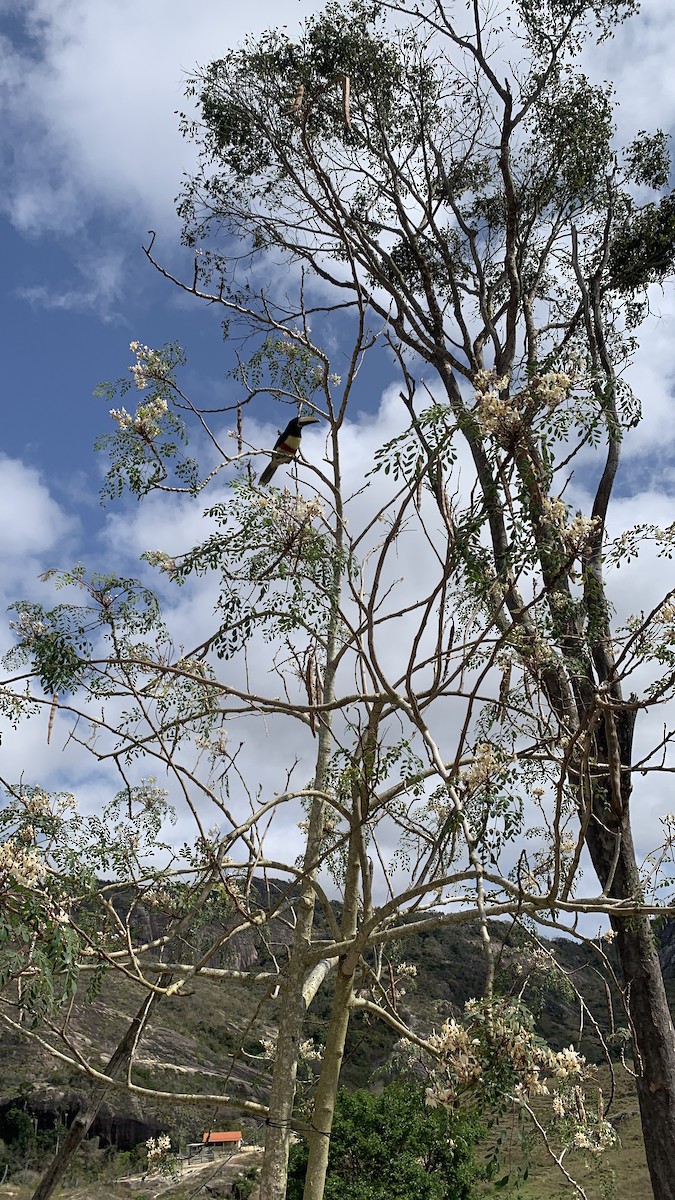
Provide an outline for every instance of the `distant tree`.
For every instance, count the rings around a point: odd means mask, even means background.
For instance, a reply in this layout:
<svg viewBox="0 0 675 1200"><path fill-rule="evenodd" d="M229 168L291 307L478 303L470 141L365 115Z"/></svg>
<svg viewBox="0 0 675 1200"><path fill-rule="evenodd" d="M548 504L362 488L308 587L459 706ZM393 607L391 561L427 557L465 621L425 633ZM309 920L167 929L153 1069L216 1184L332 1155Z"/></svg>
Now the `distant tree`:
<svg viewBox="0 0 675 1200"><path fill-rule="evenodd" d="M378 1095L362 1090L338 1092L325 1187L325 1200L469 1200L475 1193L474 1186L482 1171L473 1155L473 1147L484 1131L479 1122L468 1117L453 1117L443 1109L427 1109L423 1084L412 1082L389 1083ZM302 1200L308 1155L307 1143L301 1142L291 1149L287 1200Z"/></svg>

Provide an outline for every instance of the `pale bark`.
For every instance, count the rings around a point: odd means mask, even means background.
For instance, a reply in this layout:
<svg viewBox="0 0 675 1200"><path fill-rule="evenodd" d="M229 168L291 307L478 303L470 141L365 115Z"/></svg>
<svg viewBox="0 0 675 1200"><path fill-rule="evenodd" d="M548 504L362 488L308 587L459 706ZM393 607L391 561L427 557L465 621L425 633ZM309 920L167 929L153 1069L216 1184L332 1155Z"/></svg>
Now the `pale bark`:
<svg viewBox="0 0 675 1200"><path fill-rule="evenodd" d="M309 1149L303 1200L323 1200L336 1100L351 1012L354 976L360 957L360 950L355 945L340 958L321 1072L314 1100L310 1127L306 1135ZM355 780L352 791L352 813L345 880L341 929L342 941L356 941L359 921L360 882L367 869L365 857L365 832L372 795L372 775L378 743L379 725L383 705L381 699L372 707L360 749L360 777ZM365 897L368 907L371 899Z"/></svg>
<svg viewBox="0 0 675 1200"><path fill-rule="evenodd" d="M285 1200L287 1183L291 1128L297 1081L298 1050L308 1003L319 985L316 965L308 971L308 957L311 946L317 894L313 885L320 861L326 799L317 795L312 802L303 865L303 876L291 957L282 990L279 1029L276 1043L260 1189L266 1200ZM330 703L334 697L339 609L340 578L335 578L323 686L324 703ZM314 785L318 792L325 792L332 749L331 715L326 711L320 721ZM342 536L338 525L338 542Z"/></svg>
<svg viewBox="0 0 675 1200"><path fill-rule="evenodd" d="M305 993L307 978L307 958L311 946L316 900L316 894L312 886L320 853L324 816L325 799L317 797L312 803L304 862L305 872L299 901L292 953L281 994L281 1009L269 1103L269 1113L261 1178L261 1194L272 1200L285 1200L291 1127L297 1079L298 1050L308 1003ZM330 728L322 726L315 785L321 789L325 782L330 746Z"/></svg>
<svg viewBox="0 0 675 1200"><path fill-rule="evenodd" d="M340 959L320 1077L314 1100L310 1127L306 1134L309 1146L304 1193L304 1200L323 1200L334 1111L350 1017L354 975L359 956L351 951ZM362 834L358 825L351 833L344 901L342 931L344 939L354 938L357 932L360 868L359 844Z"/></svg>

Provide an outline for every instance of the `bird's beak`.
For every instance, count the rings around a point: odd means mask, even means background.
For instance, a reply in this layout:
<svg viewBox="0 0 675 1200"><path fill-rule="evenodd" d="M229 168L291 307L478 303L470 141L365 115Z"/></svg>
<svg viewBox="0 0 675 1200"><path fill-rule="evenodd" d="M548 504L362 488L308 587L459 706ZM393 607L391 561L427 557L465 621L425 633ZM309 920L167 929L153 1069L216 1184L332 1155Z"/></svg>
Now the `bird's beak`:
<svg viewBox="0 0 675 1200"><path fill-rule="evenodd" d="M312 416L303 416L298 418L298 422L302 427L311 423L319 423L319 418Z"/></svg>

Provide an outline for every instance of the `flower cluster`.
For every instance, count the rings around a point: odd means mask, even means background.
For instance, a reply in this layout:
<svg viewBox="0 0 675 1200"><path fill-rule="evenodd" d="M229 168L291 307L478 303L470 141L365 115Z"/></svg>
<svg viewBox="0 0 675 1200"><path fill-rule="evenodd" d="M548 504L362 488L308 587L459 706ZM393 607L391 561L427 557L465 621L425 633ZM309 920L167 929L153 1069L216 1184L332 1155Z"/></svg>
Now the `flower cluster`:
<svg viewBox="0 0 675 1200"><path fill-rule="evenodd" d="M136 386L140 390L145 390L152 381L163 377L161 353L136 341L131 341L129 350L136 355L136 363L129 368Z"/></svg>
<svg viewBox="0 0 675 1200"><path fill-rule="evenodd" d="M403 999L407 993L406 987L402 986L405 982L414 980L417 976L417 967L413 964L402 962L394 966L390 966L390 983L392 998L394 1004L399 1000Z"/></svg>
<svg viewBox="0 0 675 1200"><path fill-rule="evenodd" d="M146 551L142 557L152 566L155 566L170 576L175 575L177 568L176 559L165 552L160 550L154 551Z"/></svg>
<svg viewBox="0 0 675 1200"><path fill-rule="evenodd" d="M33 644L47 633L47 626L41 621L34 618L26 611L21 611L15 621L10 621L9 626L17 635L21 641L29 645Z"/></svg>
<svg viewBox="0 0 675 1200"><path fill-rule="evenodd" d="M580 513L568 520L568 509L564 501L559 497L545 497L542 502L541 521L553 527L560 533L568 551L576 555L586 545L593 534L597 529L600 522L599 518L589 518Z"/></svg>
<svg viewBox="0 0 675 1200"><path fill-rule="evenodd" d="M311 1038L300 1043L298 1047L298 1054L300 1059L307 1063L314 1062L320 1062L323 1057L323 1051L322 1047L317 1047Z"/></svg>
<svg viewBox="0 0 675 1200"><path fill-rule="evenodd" d="M493 368L489 368L476 371L473 378L474 388L477 395L485 395L491 392L499 392L505 389L509 383L509 375L499 377Z"/></svg>
<svg viewBox="0 0 675 1200"><path fill-rule="evenodd" d="M22 795L22 802L27 812L35 816L44 816L51 813L51 805L49 795L40 789L36 789L29 794Z"/></svg>
<svg viewBox="0 0 675 1200"><path fill-rule="evenodd" d="M576 851L580 840L573 834L569 833L563 833L559 840L559 849L561 854L569 854Z"/></svg>
<svg viewBox="0 0 675 1200"><path fill-rule="evenodd" d="M531 1097L551 1097L552 1127L565 1147L590 1150L598 1154L616 1142L614 1130L604 1118L602 1095L598 1089L597 1106L591 1105L584 1094L583 1083L592 1069L587 1067L585 1058L572 1045L555 1053L536 1036L530 1016L520 1004L502 999L490 1001L467 1001L462 1021L448 1018L440 1031L426 1040L435 1061L426 1095L428 1106L454 1110L465 1105L471 1099L503 1112L505 1104L512 1103L531 1113ZM544 1118L539 1110L538 1122Z"/></svg>
<svg viewBox="0 0 675 1200"><path fill-rule="evenodd" d="M143 900L149 907L156 908L168 906L172 904L172 896L166 889L160 888L149 888L143 894Z"/></svg>
<svg viewBox="0 0 675 1200"><path fill-rule="evenodd" d="M503 773L505 764L494 746L490 743L485 742L477 744L473 760L461 773L460 779L467 793L474 793Z"/></svg>
<svg viewBox="0 0 675 1200"><path fill-rule="evenodd" d="M396 975L400 978L407 978L411 979L416 978L418 973L416 965L403 962L396 967Z"/></svg>
<svg viewBox="0 0 675 1200"><path fill-rule="evenodd" d="M543 521L556 527L560 530L565 528L567 516L567 506L563 500L559 497L545 497L542 501L542 519Z"/></svg>
<svg viewBox="0 0 675 1200"><path fill-rule="evenodd" d="M589 1150L597 1154L603 1153L606 1149L614 1146L617 1141L617 1135L612 1125L606 1121L598 1121L596 1125L585 1129L580 1129L575 1132L573 1144L576 1149Z"/></svg>
<svg viewBox="0 0 675 1200"><path fill-rule="evenodd" d="M332 809L324 811L322 832L324 839L331 838L340 828L341 819L339 814ZM309 818L303 818L298 824L298 829L305 834L309 831Z"/></svg>
<svg viewBox="0 0 675 1200"><path fill-rule="evenodd" d="M434 814L441 819L445 819L454 806L448 792L447 788L443 787L436 790L429 798L427 802L427 807L430 813Z"/></svg>
<svg viewBox="0 0 675 1200"><path fill-rule="evenodd" d="M429 1107L440 1107L454 1108L458 1098L459 1090L481 1081L483 1068L480 1052L480 1038L472 1038L469 1030L452 1018L445 1021L439 1033L432 1033L428 1040L430 1045L442 1059L447 1077L444 1087L440 1080L427 1089L426 1098Z"/></svg>
<svg viewBox="0 0 675 1200"><path fill-rule="evenodd" d="M428 1040L439 1061L440 1069L435 1082L426 1092L429 1105L455 1108L462 1092L477 1083L495 1086L503 1095L509 1091L514 1098L549 1094L550 1084L559 1085L572 1078L581 1078L587 1062L572 1046L556 1053L540 1042L533 1030L524 1020L520 1006L507 1001L489 1003L469 1000L465 1006L464 1020L461 1024L453 1018L445 1021L440 1033L434 1033Z"/></svg>
<svg viewBox="0 0 675 1200"><path fill-rule="evenodd" d="M155 394L137 407L135 415L131 415L124 407L110 409L110 415L117 423L122 431L137 433L147 441L151 441L159 435L161 427L161 419L166 415L168 407L166 400L162 396Z"/></svg>
<svg viewBox="0 0 675 1200"><path fill-rule="evenodd" d="M588 543L600 524L600 518L589 518L577 513L563 529L563 537L569 550L577 553Z"/></svg>
<svg viewBox="0 0 675 1200"><path fill-rule="evenodd" d="M12 838L0 845L0 876L4 876L6 880L11 879L26 887L36 887L44 880L46 873L46 866L35 851L20 845L18 839Z"/></svg>
<svg viewBox="0 0 675 1200"><path fill-rule="evenodd" d="M230 737L226 730L220 729L212 736L197 736L194 741L198 748L205 750L214 758L221 757L229 752Z"/></svg>
<svg viewBox="0 0 675 1200"><path fill-rule="evenodd" d="M665 625L671 625L675 623L675 603L669 602L662 605L661 608L655 618L656 622Z"/></svg>
<svg viewBox="0 0 675 1200"><path fill-rule="evenodd" d="M473 379L476 403L474 411L483 432L494 436L504 444L518 434L526 420L531 420L534 413L543 410L550 413L568 397L573 381L566 373L552 372L532 377L521 391L510 397L507 392L510 380L508 375L498 376L494 369L475 371Z"/></svg>
<svg viewBox="0 0 675 1200"><path fill-rule="evenodd" d="M528 976L532 974L543 972L548 972L551 968L551 957L541 946L535 945L530 947L524 952L519 953L518 960L513 964L513 968L514 973L517 977Z"/></svg>
<svg viewBox="0 0 675 1200"><path fill-rule="evenodd" d="M567 398L573 381L569 375L559 372L550 372L544 375L534 377L530 380L527 391L536 402L538 407L546 407L551 411Z"/></svg>
<svg viewBox="0 0 675 1200"><path fill-rule="evenodd" d="M305 524L315 518L322 518L324 514L324 508L321 500L317 497L310 498L293 496L286 488L282 493L278 491L268 495L258 495L251 500L254 505L273 519L288 525L293 522L300 524Z"/></svg>
<svg viewBox="0 0 675 1200"><path fill-rule="evenodd" d="M324 509L320 499L316 497L310 498L298 497L295 506L295 515L298 520L303 522L318 517L324 517Z"/></svg>
<svg viewBox="0 0 675 1200"><path fill-rule="evenodd" d="M152 1137L146 1140L147 1155L149 1162L154 1162L165 1157L171 1148L171 1142L170 1137L166 1134L160 1134L156 1139Z"/></svg>
<svg viewBox="0 0 675 1200"><path fill-rule="evenodd" d="M597 1111L590 1110L582 1089L576 1085L568 1093L558 1092L553 1100L553 1112L558 1121L569 1128L571 1145L575 1148L600 1154L617 1143L617 1135L612 1125L604 1119L604 1111L602 1093L598 1088L597 1097Z"/></svg>
<svg viewBox="0 0 675 1200"><path fill-rule="evenodd" d="M497 376L493 369L476 371L473 380L476 403L474 412L483 431L503 438L519 429L521 419L519 413L510 400L501 396L509 384L509 376Z"/></svg>
<svg viewBox="0 0 675 1200"><path fill-rule="evenodd" d="M555 1054L548 1050L546 1064L557 1080L567 1079L571 1075L578 1076L582 1074L586 1064L585 1058L581 1055L571 1045Z"/></svg>
<svg viewBox="0 0 675 1200"><path fill-rule="evenodd" d="M168 790L157 784L156 776L148 776L140 781L140 783L134 786L132 790L132 797L134 802L140 804L147 810L151 810L157 806L162 807L168 795ZM127 828L123 825L115 827L122 830ZM136 837L135 832L132 836Z"/></svg>
<svg viewBox="0 0 675 1200"><path fill-rule="evenodd" d="M171 1149L171 1140L168 1134L161 1134L156 1138L150 1137L145 1143L149 1169L168 1175L174 1178L178 1177L178 1161Z"/></svg>

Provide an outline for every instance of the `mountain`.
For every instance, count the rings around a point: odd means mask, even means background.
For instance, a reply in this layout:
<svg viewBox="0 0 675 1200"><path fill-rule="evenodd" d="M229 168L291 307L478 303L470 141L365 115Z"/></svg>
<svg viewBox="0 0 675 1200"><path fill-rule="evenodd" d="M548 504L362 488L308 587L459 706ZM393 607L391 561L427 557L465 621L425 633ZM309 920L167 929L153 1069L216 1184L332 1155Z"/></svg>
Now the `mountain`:
<svg viewBox="0 0 675 1200"><path fill-rule="evenodd" d="M261 1039L273 1037L280 1000L268 988L201 977L190 981L187 993L160 1001L140 1042L132 1079L139 1085L199 1095L231 1092L264 1102L269 1069ZM590 947L559 938L536 951L527 936L505 923L494 923L491 932L498 954L497 984L502 990L522 994L535 1014L540 1034L556 1049L578 1041L580 1027L584 1027L581 1049L591 1061L602 1061L604 1051L587 1015L580 1021L581 996L616 1056L620 1050L620 1030L625 1024L619 997L600 971L601 961ZM417 976L406 983L406 994L397 1001L400 1015L420 1034L440 1025L447 1015L459 1015L467 999L482 994L485 967L477 923L441 927L412 937L389 949L416 968ZM0 1085L0 1138L7 1113L19 1108L28 1113L42 1132L64 1129L92 1087L85 1077L28 1038L4 1033ZM250 1140L256 1126L212 1105L149 1102L121 1091L109 1094L90 1133L124 1151L168 1128L181 1143L200 1140L203 1130L233 1123L245 1129ZM104 1066L144 996L139 985L111 970L97 981L98 993L77 1001L70 1021L72 1045ZM351 1024L341 1080L348 1086L367 1086L371 1080L385 1077L396 1036L387 1026L357 1013ZM220 951L214 964L245 972L271 965L270 937L277 960L283 962L283 948L293 934L281 918L265 936L243 928ZM324 1038L330 1009L332 984L328 977L308 1013L307 1036L320 1043ZM675 997L675 922L664 922L658 933L669 996ZM151 939L162 932L162 921L155 911L137 906L138 929ZM528 984L525 970L535 952L545 968ZM204 943L218 930L215 925L203 927ZM194 943L181 949L195 953ZM180 946L170 948L180 958Z"/></svg>

